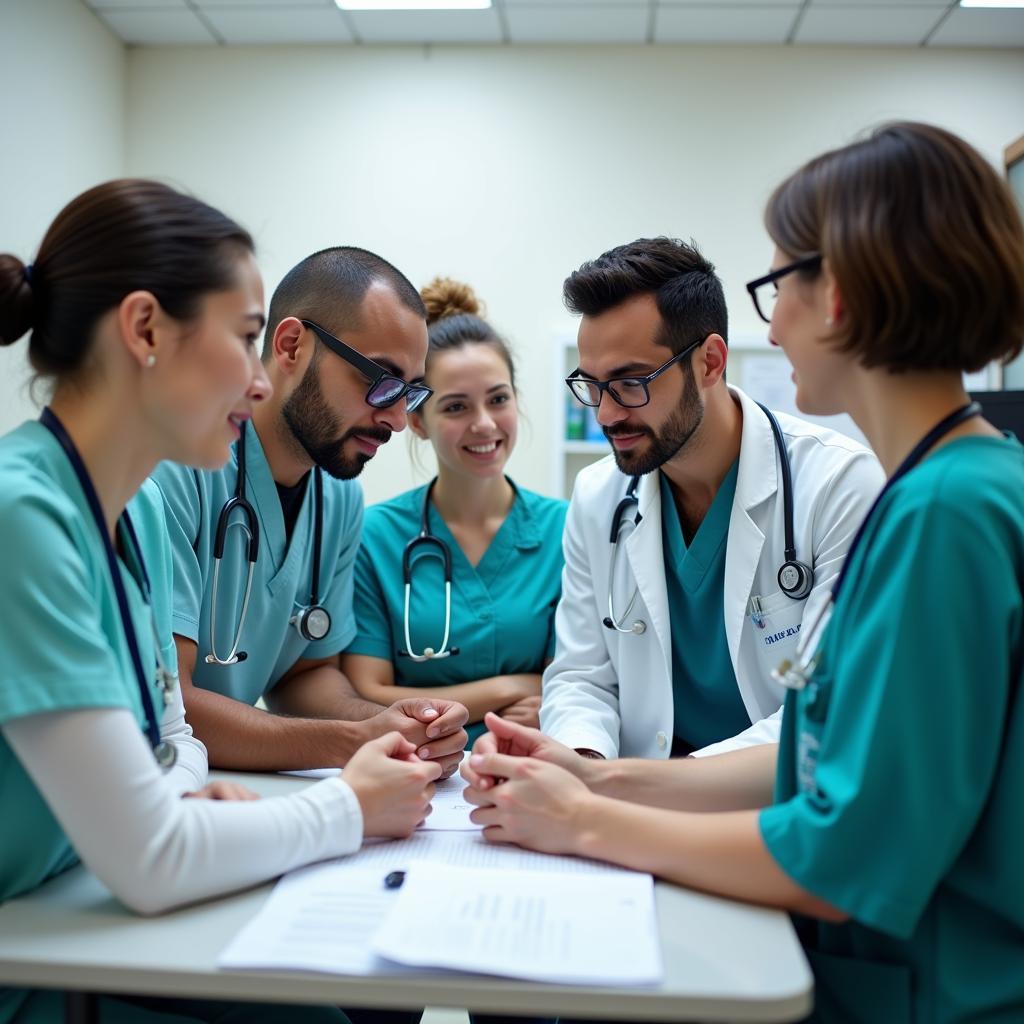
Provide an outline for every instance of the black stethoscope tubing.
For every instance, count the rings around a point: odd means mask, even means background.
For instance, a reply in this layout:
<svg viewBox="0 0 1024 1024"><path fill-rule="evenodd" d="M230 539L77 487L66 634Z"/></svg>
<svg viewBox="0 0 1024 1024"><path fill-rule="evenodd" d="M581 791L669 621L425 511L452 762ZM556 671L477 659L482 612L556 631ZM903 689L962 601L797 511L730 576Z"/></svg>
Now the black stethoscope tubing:
<svg viewBox="0 0 1024 1024"><path fill-rule="evenodd" d="M94 523L101 537L118 606L123 631L136 677L146 722L145 731L156 760L161 767L168 768L176 761L176 751L172 745L161 739L160 730L132 619L126 591L117 558L95 487L79 452L63 424L50 408L45 407L39 421L57 440L66 454L86 497ZM151 587L140 545L127 509L121 513L117 524L131 544L133 558L141 575L140 588L152 615ZM154 634L159 673L165 671L159 661L159 638ZM160 678L166 703L169 696L167 680Z"/></svg>
<svg viewBox="0 0 1024 1024"><path fill-rule="evenodd" d="M260 548L260 533L258 515L246 495L247 464L246 459L246 423L242 427L237 445L237 474L234 494L222 506L216 526L213 551L214 573L211 596L210 652L205 659L207 663L227 666L247 660L247 652L238 650L245 622L254 574ZM216 617L219 593L219 572L225 549L228 530L233 525L239 525L247 534L247 558L249 565L243 602L231 649L226 659L220 658L216 651ZM309 604L289 620L307 641L321 640L331 630L331 616L319 603L320 566L323 528L323 493L322 470L314 466L314 522L312 584ZM237 512L241 512L244 521L230 519Z"/></svg>
<svg viewBox="0 0 1024 1024"><path fill-rule="evenodd" d="M784 560L777 573L777 577L781 591L792 600L804 600L812 589L814 576L812 567L796 557L795 539L792 472L790 460L781 429L773 413L763 403L757 402L770 424L781 470L784 514ZM635 528L642 520L637 492L640 477L635 475L630 478L625 495L617 504L613 514L609 539L613 549L612 565L609 576L609 615L602 620L604 626L615 631L642 635L646 630L646 624L640 619L627 628L619 624L628 617L637 596L636 590L622 616L615 616L612 606L612 589L614 573L614 553L617 548L621 527L631 509L637 509L633 522Z"/></svg>
<svg viewBox="0 0 1024 1024"><path fill-rule="evenodd" d="M792 660L786 659L772 673L772 677L787 688L799 690L806 686L817 666L821 638L830 619L855 554L862 541L880 503L895 484L919 464L934 445L962 423L982 413L980 403L970 402L961 406L940 421L920 440L888 479L863 519L845 556L843 565L827 601L822 607L809 629L802 633Z"/></svg>

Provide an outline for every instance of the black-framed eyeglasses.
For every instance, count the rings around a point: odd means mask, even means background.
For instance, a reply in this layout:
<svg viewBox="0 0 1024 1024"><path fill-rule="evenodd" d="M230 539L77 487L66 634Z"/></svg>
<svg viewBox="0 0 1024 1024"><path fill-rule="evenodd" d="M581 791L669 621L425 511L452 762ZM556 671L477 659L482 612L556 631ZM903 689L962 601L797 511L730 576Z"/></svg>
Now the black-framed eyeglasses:
<svg viewBox="0 0 1024 1024"><path fill-rule="evenodd" d="M746 288L751 297L756 311L762 320L767 323L771 322L774 305L778 295L777 282L782 278L796 271L814 269L820 266L822 259L820 253L800 259L777 269L764 276L746 284Z"/></svg>
<svg viewBox="0 0 1024 1024"><path fill-rule="evenodd" d="M333 352L358 370L371 383L364 400L373 408L388 408L405 396L406 412L412 412L421 406L433 393L432 389L424 384L409 383L389 371L373 360L363 355L312 321L303 319L301 323L315 333L321 342Z"/></svg>
<svg viewBox="0 0 1024 1024"><path fill-rule="evenodd" d="M599 407L603 392L607 391L618 404L627 408L635 408L644 406L650 402L649 386L651 382L702 344L706 339L702 338L688 346L650 374L644 376L615 378L604 381L600 381L577 376L580 372L578 368L564 381L573 394L582 404L593 407Z"/></svg>

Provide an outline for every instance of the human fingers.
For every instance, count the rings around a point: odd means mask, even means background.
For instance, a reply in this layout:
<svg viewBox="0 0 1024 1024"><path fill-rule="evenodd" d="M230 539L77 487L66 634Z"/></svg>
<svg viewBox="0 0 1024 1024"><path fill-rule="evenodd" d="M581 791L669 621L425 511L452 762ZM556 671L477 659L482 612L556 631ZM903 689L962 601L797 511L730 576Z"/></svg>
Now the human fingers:
<svg viewBox="0 0 1024 1024"><path fill-rule="evenodd" d="M426 728L427 737L431 740L464 732L464 727L469 717L468 709L462 704L452 701L440 701L436 700L430 703L438 713L438 717Z"/></svg>
<svg viewBox="0 0 1024 1024"><path fill-rule="evenodd" d="M480 754L473 753L469 759L471 767L479 773L499 779L510 779L519 778L536 763L527 758L498 753Z"/></svg>
<svg viewBox="0 0 1024 1024"><path fill-rule="evenodd" d="M483 791L474 786L467 786L463 791L463 799L468 803L481 807L494 805L493 795L491 791Z"/></svg>
<svg viewBox="0 0 1024 1024"><path fill-rule="evenodd" d="M465 731L460 728L457 732L449 735L432 740L416 749L418 756L424 759L438 759L461 753L465 748L468 742L468 736Z"/></svg>

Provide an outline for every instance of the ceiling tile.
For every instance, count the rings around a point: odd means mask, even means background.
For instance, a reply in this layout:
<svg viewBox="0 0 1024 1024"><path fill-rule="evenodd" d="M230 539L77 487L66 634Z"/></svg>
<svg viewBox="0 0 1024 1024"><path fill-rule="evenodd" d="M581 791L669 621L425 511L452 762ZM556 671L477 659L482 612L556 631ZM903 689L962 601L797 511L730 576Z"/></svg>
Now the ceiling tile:
<svg viewBox="0 0 1024 1024"><path fill-rule="evenodd" d="M281 9L310 8L322 10L338 11L337 5L331 0L191 0L192 5L203 9L232 8L277 8Z"/></svg>
<svg viewBox="0 0 1024 1024"><path fill-rule="evenodd" d="M657 10L655 18L655 43L735 43L778 44L785 42L795 20L800 5L753 6L735 7L715 4L703 6L662 6Z"/></svg>
<svg viewBox="0 0 1024 1024"><path fill-rule="evenodd" d="M147 9L172 9L179 10L187 8L186 0L85 0L88 6L95 9L113 9L124 8Z"/></svg>
<svg viewBox="0 0 1024 1024"><path fill-rule="evenodd" d="M348 15L360 39L368 43L424 44L429 43L496 43L502 41L501 28L496 11L492 9L476 11L429 11L369 12L351 11Z"/></svg>
<svg viewBox="0 0 1024 1024"><path fill-rule="evenodd" d="M510 8L505 9L512 43L606 43L639 44L645 41L648 27L649 9L645 6L566 6L560 3Z"/></svg>
<svg viewBox="0 0 1024 1024"><path fill-rule="evenodd" d="M1024 10L1005 10L974 8L968 9L958 8L953 10L928 43L933 46L961 46L1024 47Z"/></svg>
<svg viewBox="0 0 1024 1024"><path fill-rule="evenodd" d="M767 7L792 9L802 7L802 0L656 0L656 4L659 9L663 9L703 7L712 10L727 8L748 8Z"/></svg>
<svg viewBox="0 0 1024 1024"><path fill-rule="evenodd" d="M518 7L578 7L585 6L649 8L651 0L554 0L550 3L546 3L545 0L503 0L503 7L508 11Z"/></svg>
<svg viewBox="0 0 1024 1024"><path fill-rule="evenodd" d="M273 9L269 8L240 8L208 7L203 9L205 16L228 45L307 44L352 43L353 37L338 9L310 8Z"/></svg>
<svg viewBox="0 0 1024 1024"><path fill-rule="evenodd" d="M940 6L947 9L951 6L951 0L947 0L941 3L936 0L810 0L810 8L842 6L843 7L874 8L890 9L896 7L921 6Z"/></svg>
<svg viewBox="0 0 1024 1024"><path fill-rule="evenodd" d="M796 43L817 44L919 46L938 23L948 8L942 4L934 6L915 6L909 7L890 5L885 8L822 6L812 6L806 10L800 22L795 38Z"/></svg>
<svg viewBox="0 0 1024 1024"><path fill-rule="evenodd" d="M158 46L173 45L214 44L218 42L202 22L192 11L186 9L178 10L104 9L97 12L121 40L129 44Z"/></svg>

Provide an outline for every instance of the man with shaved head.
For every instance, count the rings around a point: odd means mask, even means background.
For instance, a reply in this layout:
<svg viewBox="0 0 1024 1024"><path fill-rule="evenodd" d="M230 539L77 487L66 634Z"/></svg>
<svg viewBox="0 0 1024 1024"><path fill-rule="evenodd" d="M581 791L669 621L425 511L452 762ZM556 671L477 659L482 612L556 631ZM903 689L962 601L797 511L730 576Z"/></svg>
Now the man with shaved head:
<svg viewBox="0 0 1024 1024"><path fill-rule="evenodd" d="M258 771L342 766L365 741L395 730L415 744L419 758L439 761L445 776L454 771L465 742L466 709L455 702L419 699L399 701L387 708L360 699L338 667L338 655L356 635L352 611L352 569L360 538L363 494L355 478L381 445L406 426L406 413L431 394L422 382L427 344L425 310L416 289L394 266L372 253L354 247L334 247L311 255L288 272L271 299L262 359L273 394L231 417L240 436L224 469L204 472L164 462L153 476L165 500L174 556L174 633L186 715L196 735L207 745L212 767Z"/></svg>

